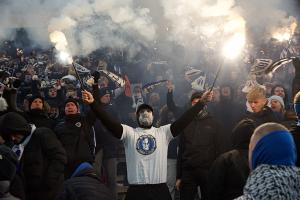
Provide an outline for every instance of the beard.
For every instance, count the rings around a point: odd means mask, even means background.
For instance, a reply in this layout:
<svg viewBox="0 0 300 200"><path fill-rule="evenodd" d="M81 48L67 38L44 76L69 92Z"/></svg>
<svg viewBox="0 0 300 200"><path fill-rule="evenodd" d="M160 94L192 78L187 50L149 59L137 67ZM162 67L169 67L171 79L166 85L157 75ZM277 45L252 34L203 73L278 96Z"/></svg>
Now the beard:
<svg viewBox="0 0 300 200"><path fill-rule="evenodd" d="M141 128L151 128L153 123L153 115L146 116L142 115L140 115L138 119L139 124Z"/></svg>

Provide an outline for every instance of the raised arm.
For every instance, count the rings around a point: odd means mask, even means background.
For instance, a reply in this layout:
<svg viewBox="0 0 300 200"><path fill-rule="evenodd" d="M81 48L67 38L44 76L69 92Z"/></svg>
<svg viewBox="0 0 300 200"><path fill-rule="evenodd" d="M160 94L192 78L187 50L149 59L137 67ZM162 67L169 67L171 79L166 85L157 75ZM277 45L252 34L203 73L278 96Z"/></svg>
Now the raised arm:
<svg viewBox="0 0 300 200"><path fill-rule="evenodd" d="M212 93L208 91L204 93L200 101L198 101L195 105L190 108L185 112L183 114L181 117L171 124L171 132L174 137L180 134L184 129L184 128L188 126L189 124L205 106L207 101L211 98Z"/></svg>
<svg viewBox="0 0 300 200"><path fill-rule="evenodd" d="M175 113L178 109L178 108L175 104L174 100L173 99L173 94L174 86L171 81L167 81L166 88L167 86L167 106L169 110Z"/></svg>
<svg viewBox="0 0 300 200"><path fill-rule="evenodd" d="M112 116L107 113L100 105L100 104L95 101L94 100L93 95L89 92L85 90L86 91L82 91L83 101L91 106L92 111L94 112L96 116L103 124L113 135L114 136L119 139L122 137L123 129L122 125Z"/></svg>

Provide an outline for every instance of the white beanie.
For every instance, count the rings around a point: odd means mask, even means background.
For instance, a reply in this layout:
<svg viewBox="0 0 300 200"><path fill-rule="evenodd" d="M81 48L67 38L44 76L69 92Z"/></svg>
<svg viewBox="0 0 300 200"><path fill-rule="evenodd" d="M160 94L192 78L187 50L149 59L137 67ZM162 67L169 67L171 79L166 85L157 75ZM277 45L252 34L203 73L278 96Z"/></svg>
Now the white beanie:
<svg viewBox="0 0 300 200"><path fill-rule="evenodd" d="M283 108L285 108L285 105L282 97L280 96L274 95L270 97L269 98L269 99L270 104L272 100L275 100L280 102Z"/></svg>

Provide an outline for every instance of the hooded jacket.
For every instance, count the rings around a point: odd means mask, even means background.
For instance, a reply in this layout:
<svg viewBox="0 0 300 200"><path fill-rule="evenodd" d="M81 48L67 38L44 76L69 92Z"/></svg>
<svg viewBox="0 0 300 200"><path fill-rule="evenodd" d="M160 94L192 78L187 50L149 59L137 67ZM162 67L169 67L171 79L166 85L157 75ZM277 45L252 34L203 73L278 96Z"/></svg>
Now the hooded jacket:
<svg viewBox="0 0 300 200"><path fill-rule="evenodd" d="M253 120L246 119L241 121L237 124L233 130L232 137L233 145L234 149L225 153L220 155L214 162L210 170L209 177L209 199L214 200L230 200L234 198L238 197L243 194L243 188L247 180L249 174L248 155L248 148L251 136L255 128L255 125Z"/></svg>
<svg viewBox="0 0 300 200"><path fill-rule="evenodd" d="M23 117L16 113L7 113L3 118L1 129L2 129L1 133L5 133L6 139L10 139L10 134L15 133L24 134L24 141L31 135L30 139L25 147L18 167L20 172L23 172L26 191L26 200L47 199L53 199L56 195L64 179L63 173L66 162L66 157L65 152L61 144L57 139L54 133L49 128L39 128L33 129L26 121Z"/></svg>

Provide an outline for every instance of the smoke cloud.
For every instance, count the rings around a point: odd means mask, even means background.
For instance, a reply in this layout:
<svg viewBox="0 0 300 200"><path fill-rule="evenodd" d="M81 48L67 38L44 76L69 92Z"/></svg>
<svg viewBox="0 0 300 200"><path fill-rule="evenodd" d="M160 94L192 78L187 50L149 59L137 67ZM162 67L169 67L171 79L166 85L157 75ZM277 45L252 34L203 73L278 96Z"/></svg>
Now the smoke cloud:
<svg viewBox="0 0 300 200"><path fill-rule="evenodd" d="M1 21L0 40L13 39L16 28L25 28L32 42L43 47L48 47L52 45L49 38L49 34L54 31L62 31L65 35L72 55L86 55L99 48L108 47L127 50L133 56L144 47L158 51L155 53L166 55L166 57L175 57L167 54L174 54L172 47L182 46L185 52L185 60L193 60L197 62L206 55L217 54L216 49L220 49L224 42L229 39L237 32L247 34L247 40L259 42L270 38L273 32L278 28L288 26L295 20L294 0L206 0L146 0L142 1L134 0L68 0L64 1L58 0L47 1L43 0L8 0L0 2Z"/></svg>

